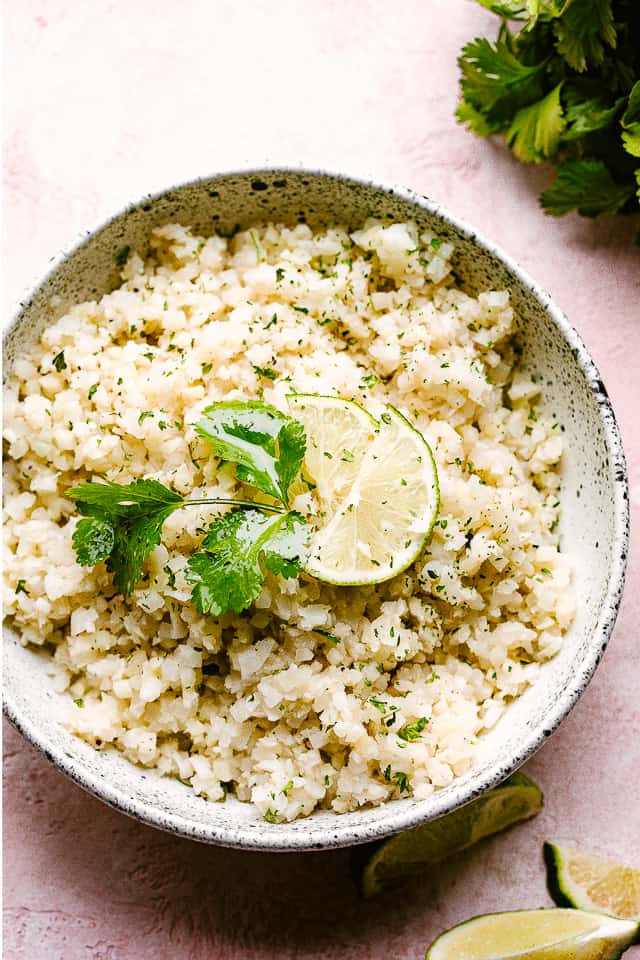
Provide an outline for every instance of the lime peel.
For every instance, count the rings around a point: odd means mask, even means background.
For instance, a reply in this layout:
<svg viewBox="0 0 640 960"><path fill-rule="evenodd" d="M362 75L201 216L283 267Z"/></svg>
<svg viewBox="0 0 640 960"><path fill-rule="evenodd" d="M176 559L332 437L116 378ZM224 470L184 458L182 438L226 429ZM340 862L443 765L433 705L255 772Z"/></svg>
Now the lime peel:
<svg viewBox="0 0 640 960"><path fill-rule="evenodd" d="M547 869L547 885L554 902L561 906L567 906L640 922L640 870L583 852L575 848L546 842L544 846L544 856Z"/></svg>
<svg viewBox="0 0 640 960"><path fill-rule="evenodd" d="M637 923L579 910L556 908L515 911L478 916L456 926L440 935L429 947L425 960L516 960L558 960L562 958L580 960L616 960L632 944L638 928Z"/></svg>
<svg viewBox="0 0 640 960"><path fill-rule="evenodd" d="M374 846L356 849L353 855L352 865L354 877L362 897L369 898L390 887L396 886L410 876L423 873L427 867L440 862L490 836L539 813L543 806L543 792L524 774L516 773L499 785L468 804L443 817L387 839Z"/></svg>

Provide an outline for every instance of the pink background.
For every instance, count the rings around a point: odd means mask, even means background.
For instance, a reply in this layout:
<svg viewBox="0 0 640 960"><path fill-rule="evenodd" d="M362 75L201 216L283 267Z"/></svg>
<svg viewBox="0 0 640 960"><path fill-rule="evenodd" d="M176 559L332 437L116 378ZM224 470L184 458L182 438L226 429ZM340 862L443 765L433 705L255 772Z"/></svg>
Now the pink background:
<svg viewBox="0 0 640 960"><path fill-rule="evenodd" d="M408 0L390 5L379 0L20 0L6 5L5 220L5 295L10 305L55 252L76 234L140 195L209 171L263 162L302 162L406 184L440 201L503 246L552 294L584 337L608 385L622 429L631 469L635 520L640 522L640 251L632 242L640 222L545 217L535 196L550 179L549 169L518 165L501 144L479 140L454 123L458 53L465 40L496 30L496 19L467 0ZM625 599L608 653L586 695L559 731L525 768L546 791L546 810L534 821L484 843L381 902L359 902L349 878L349 854L259 855L209 848L157 832L108 809L67 780L7 726L4 750L4 956L13 960L132 960L297 957L418 958L441 929L479 912L549 905L540 853L543 838L564 838L640 865L640 710L639 685L640 557L634 544Z"/></svg>

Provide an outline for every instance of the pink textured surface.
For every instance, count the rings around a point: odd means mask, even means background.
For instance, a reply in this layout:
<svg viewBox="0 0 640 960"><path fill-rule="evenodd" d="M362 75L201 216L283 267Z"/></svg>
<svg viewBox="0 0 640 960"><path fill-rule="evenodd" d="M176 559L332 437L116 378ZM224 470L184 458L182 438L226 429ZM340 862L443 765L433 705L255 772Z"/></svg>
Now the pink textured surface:
<svg viewBox="0 0 640 960"><path fill-rule="evenodd" d="M535 200L550 171L516 164L502 146L477 140L454 122L458 49L475 34L495 30L495 18L464 0L409 0L391 7L380 0L306 2L302 0L181 0L22 0L7 7L5 194L5 296L11 304L48 259L78 232L142 193L206 172L263 161L300 162L401 182L431 196L499 242L549 290L587 342L609 388L621 425L630 463L636 522L640 522L640 430L638 376L640 365L640 252L632 244L636 223L546 218ZM558 732L525 768L546 790L546 809L537 819L475 848L382 902L359 903L349 879L349 853L263 856L209 848L154 831L110 810L64 778L7 726L4 753L4 955L7 960L131 960L295 957L418 958L435 935L447 926L481 912L548 905L540 851L543 838L562 838L640 864L640 733L639 682L640 557L633 543L626 595L609 651L587 693Z"/></svg>

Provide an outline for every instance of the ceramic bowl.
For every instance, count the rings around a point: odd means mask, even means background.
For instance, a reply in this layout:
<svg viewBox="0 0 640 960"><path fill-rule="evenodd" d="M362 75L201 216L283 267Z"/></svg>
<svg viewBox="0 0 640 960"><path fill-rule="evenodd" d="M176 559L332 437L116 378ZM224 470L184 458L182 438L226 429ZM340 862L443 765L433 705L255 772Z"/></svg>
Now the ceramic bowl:
<svg viewBox="0 0 640 960"><path fill-rule="evenodd" d="M326 849L369 841L414 826L452 811L501 781L526 760L558 726L585 689L605 649L614 624L622 591L628 540L627 476L620 436L604 384L581 339L549 297L508 256L435 203L409 191L322 172L272 169L212 176L172 188L129 207L55 258L45 278L22 305L5 338L5 365L9 371L14 356L30 347L46 324L54 322L72 303L98 297L119 283L113 254L124 246L144 247L152 226L175 220L203 231L229 230L261 220L359 225L370 215L387 221L409 218L455 244L454 272L468 291L509 288L517 314L523 366L544 378L543 406L561 422L566 447L562 465L561 547L574 563L577 615L558 655L543 666L539 682L509 707L495 728L483 738L476 768L425 800L404 799L342 815L323 811L289 824L267 824L253 807L229 797L225 803L206 802L181 783L133 765L114 750L98 752L66 731L59 721L61 699L50 686L46 655L23 647L9 629L4 640L4 706L9 718L56 766L97 797L141 821L186 837L235 847L274 850Z"/></svg>

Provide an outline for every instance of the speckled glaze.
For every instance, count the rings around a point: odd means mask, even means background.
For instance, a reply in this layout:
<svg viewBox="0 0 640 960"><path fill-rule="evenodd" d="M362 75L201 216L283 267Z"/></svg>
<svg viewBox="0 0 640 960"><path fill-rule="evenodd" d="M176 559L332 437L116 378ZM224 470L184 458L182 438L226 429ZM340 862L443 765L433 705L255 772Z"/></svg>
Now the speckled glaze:
<svg viewBox="0 0 640 960"><path fill-rule="evenodd" d="M552 301L510 258L430 200L400 188L391 188L330 173L292 169L263 169L200 179L145 198L94 231L88 232L51 262L49 272L24 302L4 338L6 372L16 356L30 348L46 325L55 321L72 303L98 297L119 283L113 254L122 247L144 248L152 226L175 220L206 232L244 227L258 220L306 221L313 225L345 222L356 228L370 215L390 221L411 218L455 244L454 271L461 285L469 291L509 288L519 318L518 335L522 348L522 366L542 376L544 408L559 419L563 432L561 544L574 566L578 614L559 654L543 667L539 682L510 707L495 728L483 738L476 768L424 801L405 799L343 815L322 811L289 824L269 824L250 806L230 797L222 804L207 802L179 782L134 766L115 750L98 752L66 731L60 722L60 698L52 689L46 674L47 654L22 647L13 631L4 630L4 709L9 718L54 764L87 790L123 812L159 828L202 841L236 847L277 851L333 848L371 841L434 819L466 803L512 773L550 736L584 691L603 654L617 615L623 586L628 546L628 481L620 435L604 384L581 339Z"/></svg>

